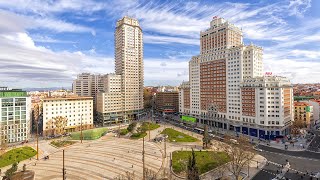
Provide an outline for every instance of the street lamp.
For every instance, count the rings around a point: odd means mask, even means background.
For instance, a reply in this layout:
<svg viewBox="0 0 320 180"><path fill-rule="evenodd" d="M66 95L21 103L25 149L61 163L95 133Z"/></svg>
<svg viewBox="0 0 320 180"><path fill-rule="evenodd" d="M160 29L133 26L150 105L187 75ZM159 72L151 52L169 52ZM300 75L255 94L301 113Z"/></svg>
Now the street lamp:
<svg viewBox="0 0 320 180"><path fill-rule="evenodd" d="M143 147L142 154L143 168L143 180L145 180L145 148L144 150L145 146L144 148L145 144L144 146L145 141L143 136Z"/></svg>
<svg viewBox="0 0 320 180"><path fill-rule="evenodd" d="M82 126L82 118L83 114L81 114L81 120L80 125L81 123L80 127L81 135L80 133L81 144L83 140Z"/></svg>
<svg viewBox="0 0 320 180"><path fill-rule="evenodd" d="M40 107L38 104L38 113L37 122L37 126L36 131L38 132L36 132L37 146L37 160L39 160L39 144L38 146L39 142L39 129L38 131L39 127L39 118L40 114L39 116L40 112Z"/></svg>

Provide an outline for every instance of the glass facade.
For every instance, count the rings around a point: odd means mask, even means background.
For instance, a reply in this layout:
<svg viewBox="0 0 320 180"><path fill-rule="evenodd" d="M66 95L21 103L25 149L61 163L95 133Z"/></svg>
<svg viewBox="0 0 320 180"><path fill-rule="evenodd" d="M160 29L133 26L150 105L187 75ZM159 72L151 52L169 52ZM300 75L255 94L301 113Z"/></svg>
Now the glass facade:
<svg viewBox="0 0 320 180"><path fill-rule="evenodd" d="M27 97L12 97L10 98L0 98L1 106L1 119L0 124L1 134L0 143L4 143L5 142L9 143L22 141L27 140L28 129L27 120L27 113L26 109L27 103ZM14 95L12 94L18 93L18 95L24 95L23 91L19 94L18 92L10 92L9 94ZM1 97L1 93L0 96Z"/></svg>

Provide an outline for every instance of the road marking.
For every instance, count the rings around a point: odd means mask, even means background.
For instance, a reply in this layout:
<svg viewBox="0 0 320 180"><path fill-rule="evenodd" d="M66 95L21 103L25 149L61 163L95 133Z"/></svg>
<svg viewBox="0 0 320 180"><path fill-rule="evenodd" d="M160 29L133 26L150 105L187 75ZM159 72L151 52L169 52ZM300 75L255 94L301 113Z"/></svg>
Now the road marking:
<svg viewBox="0 0 320 180"><path fill-rule="evenodd" d="M286 156L300 159L304 159L314 161L320 161L318 159L308 158L299 156L295 156L286 154L273 152L264 150L262 151L266 152L279 155L284 156Z"/></svg>

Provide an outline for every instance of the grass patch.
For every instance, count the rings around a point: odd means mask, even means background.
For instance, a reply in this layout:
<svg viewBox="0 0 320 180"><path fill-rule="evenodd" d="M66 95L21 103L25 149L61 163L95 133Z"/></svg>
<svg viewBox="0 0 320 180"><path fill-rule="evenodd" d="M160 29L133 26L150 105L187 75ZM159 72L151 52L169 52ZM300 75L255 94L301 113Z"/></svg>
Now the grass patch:
<svg viewBox="0 0 320 180"><path fill-rule="evenodd" d="M161 126L155 123L145 122L143 122L141 126L142 126L143 129L148 130L154 130L160 127Z"/></svg>
<svg viewBox="0 0 320 180"><path fill-rule="evenodd" d="M83 140L91 140L98 139L106 133L107 129L108 128L95 128L97 129L84 130L83 133ZM71 133L71 138L74 140L80 140L81 131L80 133L80 131L78 132Z"/></svg>
<svg viewBox="0 0 320 180"><path fill-rule="evenodd" d="M131 139L139 139L144 137L148 134L146 133L135 133L131 135Z"/></svg>
<svg viewBox="0 0 320 180"><path fill-rule="evenodd" d="M167 128L165 129L161 132L161 134L165 134L168 135L168 138L170 142L195 142L199 140L195 138L188 135L172 129L171 128Z"/></svg>
<svg viewBox="0 0 320 180"><path fill-rule="evenodd" d="M7 166L14 163L14 162L18 162L22 161L26 159L28 159L36 155L36 150L33 149L33 148L25 146L25 147L16 148L9 151L0 156L0 168L3 167Z"/></svg>
<svg viewBox="0 0 320 180"><path fill-rule="evenodd" d="M56 147L59 147L57 148L63 147L74 144L75 143L77 142L71 141L61 141L57 140L59 141L52 141L50 144Z"/></svg>
<svg viewBox="0 0 320 180"><path fill-rule="evenodd" d="M198 168L200 174L202 174L209 171L230 161L230 159L226 152L203 151L195 151L196 159L196 165ZM186 173L186 168L188 163L189 155L190 157L192 155L192 151L174 151L172 154L172 167L174 172L178 174L182 174Z"/></svg>
<svg viewBox="0 0 320 180"><path fill-rule="evenodd" d="M120 135L124 135L128 134L129 131L126 129L121 129L120 131Z"/></svg>

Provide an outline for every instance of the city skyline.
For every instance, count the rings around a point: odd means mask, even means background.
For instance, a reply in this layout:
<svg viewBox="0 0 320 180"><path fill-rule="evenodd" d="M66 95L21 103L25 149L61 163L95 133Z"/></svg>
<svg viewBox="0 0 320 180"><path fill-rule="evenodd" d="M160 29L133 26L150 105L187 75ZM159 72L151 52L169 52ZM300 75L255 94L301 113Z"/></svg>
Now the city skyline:
<svg viewBox="0 0 320 180"><path fill-rule="evenodd" d="M264 72L271 72L275 75L288 76L293 83L301 83L316 82L319 77L320 66L318 49L320 45L314 44L319 41L320 14L315 10L320 6L319 2L308 0L287 0L282 2L272 1L235 1L229 2L217 1L213 3L209 1L196 2L192 1L151 1L113 1L109 3L90 1L81 2L71 1L59 1L54 3L42 1L33 1L18 7L19 1L0 2L0 19L2 23L0 27L0 61L2 65L1 81L3 86L18 87L26 88L31 87L70 87L77 74L84 72L105 74L114 72L114 32L116 20L125 15L129 15L138 19L144 32L144 43L145 85L178 85L183 81L188 80L188 62L192 56L199 54L199 33L209 27L207 23L215 16L221 16L243 29L246 44L253 43L264 48L263 60L265 64Z"/></svg>

